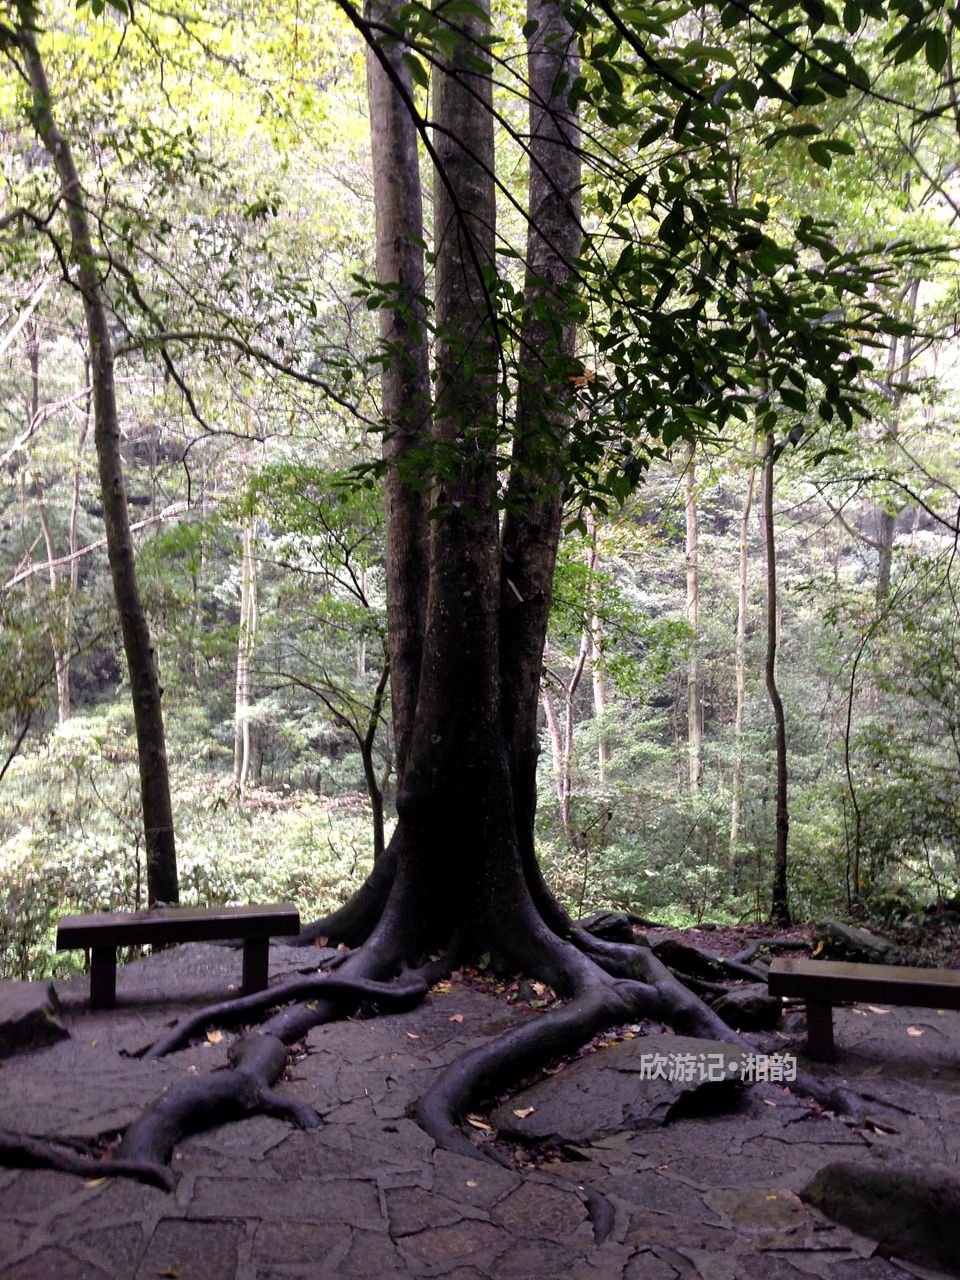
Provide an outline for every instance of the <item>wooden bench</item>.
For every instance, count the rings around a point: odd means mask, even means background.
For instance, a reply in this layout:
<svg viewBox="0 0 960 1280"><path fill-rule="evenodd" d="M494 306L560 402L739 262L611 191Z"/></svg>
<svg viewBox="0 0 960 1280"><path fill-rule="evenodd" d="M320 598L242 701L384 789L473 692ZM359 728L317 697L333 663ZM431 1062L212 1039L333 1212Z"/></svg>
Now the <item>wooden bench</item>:
<svg viewBox="0 0 960 1280"><path fill-rule="evenodd" d="M777 958L772 962L768 977L768 988L771 995L783 997L799 997L805 1001L807 1014L807 1052L812 1059L829 1062L835 1059L832 1013L834 1003L868 1001L895 1005L960 1010L960 970L924 969L901 966L786 958Z"/></svg>
<svg viewBox="0 0 960 1280"><path fill-rule="evenodd" d="M116 948L120 946L243 939L243 967L242 992L246 994L266 988L268 980L269 936L297 934L300 929L299 913L291 903L269 905L210 908L160 908L139 912L115 912L61 917L58 925L57 950L90 949L90 1003L93 1008L113 1008L116 1001Z"/></svg>

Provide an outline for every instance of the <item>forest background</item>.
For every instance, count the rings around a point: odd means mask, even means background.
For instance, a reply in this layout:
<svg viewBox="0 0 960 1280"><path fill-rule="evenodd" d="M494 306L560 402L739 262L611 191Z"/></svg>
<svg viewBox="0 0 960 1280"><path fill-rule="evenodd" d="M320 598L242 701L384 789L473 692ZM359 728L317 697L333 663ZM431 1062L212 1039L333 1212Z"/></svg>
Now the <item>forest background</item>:
<svg viewBox="0 0 960 1280"><path fill-rule="evenodd" d="M589 143L582 218L612 263L633 243L654 263L649 308L683 344L694 273L709 274L709 231L671 191L723 176L730 206L754 216L763 233L744 247L771 287L808 300L806 338L842 329L847 390L782 362L726 415L699 409L629 351L607 349L591 311L578 341L577 419L605 425L569 493L543 675L538 847L549 880L575 917L611 905L674 922L761 919L770 913L777 831L777 738L768 667L783 701L790 815L787 877L792 915L855 910L902 916L958 891L958 679L955 267L957 118L951 9L865 10L800 9L803 40L826 42L820 87L785 78L763 27L682 5L660 7L646 19L666 106L636 72L642 62L608 15L586 30L581 110ZM281 13L45 8L40 42L52 91L90 202L114 347L125 488L136 539L138 580L161 672L181 901L217 903L293 897L307 919L332 908L362 881L391 824L395 769L387 678L378 292L363 40L343 7L305 4ZM0 441L0 972L39 977L71 963L53 952L54 919L63 910L147 905L146 852L130 691L106 557L93 434L88 337L59 219L56 182L22 83L12 71L0 85L3 244ZM520 287L524 225L509 197L526 179L515 63L524 15L505 5L495 19L504 52L497 95L501 297ZM717 106L739 93L743 109L714 137L662 74L676 64L709 79ZM752 100L739 79L761 50L769 85ZM426 104L430 59L409 54L415 93ZM773 558L761 489L772 478ZM754 348L762 356L765 309L756 305ZM858 306L836 301L842 276Z"/></svg>

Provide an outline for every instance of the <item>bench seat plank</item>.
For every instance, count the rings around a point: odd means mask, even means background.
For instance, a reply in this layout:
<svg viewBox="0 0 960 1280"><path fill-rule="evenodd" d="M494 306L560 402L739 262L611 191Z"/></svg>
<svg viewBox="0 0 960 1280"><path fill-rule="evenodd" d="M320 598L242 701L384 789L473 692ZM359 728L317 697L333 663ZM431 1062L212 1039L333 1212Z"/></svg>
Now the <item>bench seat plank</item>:
<svg viewBox="0 0 960 1280"><path fill-rule="evenodd" d="M926 969L903 966L788 958L780 957L772 962L768 975L768 988L771 995L804 999L807 1011L807 1049L811 1058L829 1062L835 1059L832 1014L833 1003L867 1001L904 1006L960 1010L960 970Z"/></svg>
<svg viewBox="0 0 960 1280"><path fill-rule="evenodd" d="M271 936L297 934L300 929L299 911L291 903L262 906L207 908L158 908L142 912L114 912L62 917L58 925L57 950L86 948L91 951L90 1005L95 1008L113 1008L116 1000L116 948L120 946L243 939L243 967L242 990L245 995L267 987L269 972L269 940Z"/></svg>
<svg viewBox="0 0 960 1280"><path fill-rule="evenodd" d="M817 997L827 1001L870 1001L900 1005L960 1010L960 970L926 969L902 966L787 958L777 958L771 964L768 980L769 993L776 996Z"/></svg>
<svg viewBox="0 0 960 1280"><path fill-rule="evenodd" d="M59 950L111 945L115 946L173 942L206 941L246 937L264 937L295 934L300 930L299 912L293 904L283 903L275 905L207 908L175 907L136 912L114 912L62 917L58 923L57 946Z"/></svg>

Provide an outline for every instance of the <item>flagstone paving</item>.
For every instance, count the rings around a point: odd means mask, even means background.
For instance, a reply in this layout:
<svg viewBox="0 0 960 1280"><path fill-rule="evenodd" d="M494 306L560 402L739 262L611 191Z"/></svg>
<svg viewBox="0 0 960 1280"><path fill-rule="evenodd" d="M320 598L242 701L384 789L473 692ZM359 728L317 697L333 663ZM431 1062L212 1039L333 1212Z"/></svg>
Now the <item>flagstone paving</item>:
<svg viewBox="0 0 960 1280"><path fill-rule="evenodd" d="M907 1110L881 1122L893 1132L852 1127L774 1085L746 1086L715 1114L568 1143L557 1159L529 1172L439 1151L408 1115L412 1105L437 1072L460 1052L534 1014L457 984L408 1014L346 1021L313 1031L280 1088L314 1105L324 1122L308 1133L264 1116L222 1127L183 1142L175 1154L176 1188L171 1194L121 1179L87 1180L47 1171L0 1171L0 1277L4 1280L353 1280L442 1277L446 1280L766 1280L894 1280L935 1273L876 1255L874 1243L830 1222L796 1195L813 1173L832 1160L909 1156L926 1164L960 1165L960 1015L866 1007L836 1012L841 1071L859 1089ZM149 1101L184 1073L211 1069L225 1062L226 1040L196 1046L158 1062L123 1056L146 1046L183 1010L221 998L239 978L240 953L193 943L120 968L116 1010L90 1012L82 979L56 984L69 1039L0 1061L0 1127L88 1139L121 1128ZM613 1231L597 1246L582 1189L588 1186L606 1196L616 1211ZM270 963L274 977L306 966L312 953L276 946Z"/></svg>

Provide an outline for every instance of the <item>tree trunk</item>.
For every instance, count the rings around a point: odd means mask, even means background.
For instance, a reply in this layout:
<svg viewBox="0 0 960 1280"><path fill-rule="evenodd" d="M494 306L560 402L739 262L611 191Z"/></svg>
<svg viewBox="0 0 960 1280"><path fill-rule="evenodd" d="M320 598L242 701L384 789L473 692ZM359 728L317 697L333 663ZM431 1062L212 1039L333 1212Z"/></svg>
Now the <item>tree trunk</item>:
<svg viewBox="0 0 960 1280"><path fill-rule="evenodd" d="M247 517L242 527L241 599L238 638L235 697L235 735L234 780L238 793L242 798L251 779L252 756L254 748L250 712L252 700L252 675L258 623L256 550L253 522Z"/></svg>
<svg viewBox="0 0 960 1280"><path fill-rule="evenodd" d="M55 544L47 510L42 479L38 471L31 467L36 508L47 557L48 574L51 596L49 613L51 646L53 653L57 692L58 724L63 725L70 717L69 662L69 624L65 626L66 618L56 616L61 604L58 598L60 583ZM37 422L39 413L40 367L40 345L35 320L30 319L24 327L30 373L30 389L27 400L26 413L28 430Z"/></svg>
<svg viewBox="0 0 960 1280"><path fill-rule="evenodd" d="M774 478L774 435L768 431L764 458L762 496L766 563L767 611L767 644L765 666L766 685L775 720L776 766L776 836L771 911L772 922L783 927L791 922L788 903L787 862L789 822L787 796L788 779L785 717L776 677L777 643L777 592L773 502Z"/></svg>
<svg viewBox="0 0 960 1280"><path fill-rule="evenodd" d="M594 521L590 520L587 562L589 574L590 616L590 656L594 717L598 727L597 747L598 781L601 788L606 785L610 751L605 722L607 699L603 619L599 609L599 590L597 584L598 562L596 526Z"/></svg>
<svg viewBox="0 0 960 1280"><path fill-rule="evenodd" d="M734 736L734 764L731 801L730 858L734 859L739 833L743 784L743 723L746 699L746 627L749 565L748 544L749 525L755 482L756 436L752 440L747 482L747 490L741 517L739 534L738 607L736 631L736 706Z"/></svg>
<svg viewBox="0 0 960 1280"><path fill-rule="evenodd" d="M537 718L541 671L562 517L563 487L558 465L568 434L575 376L583 370L574 360L576 326L570 318L570 305L581 242L580 205L581 164L579 123L566 95L580 72L575 40L563 5L528 0L527 19L534 27L528 40L529 146L529 193L524 306L516 424L503 523L500 610L500 681L518 833L529 876L539 885L533 836L536 801L536 771L540 747Z"/></svg>
<svg viewBox="0 0 960 1280"><path fill-rule="evenodd" d="M908 376L914 353L912 337L908 334L902 340L902 357L898 360L901 340L896 336L891 336L887 367L887 378L891 403L891 417L886 436L886 456L891 467L895 463L899 436L899 410L904 392L900 383ZM878 525L878 570L876 600L878 611L884 607L890 590L896 520L896 513L885 505L880 508ZM915 319L920 280L916 278L908 282L905 296L906 306L906 320L911 324Z"/></svg>
<svg viewBox="0 0 960 1280"><path fill-rule="evenodd" d="M686 529L686 606L687 621L691 632L691 645L687 681L687 707L689 790L691 797L699 794L702 775L702 701L699 671L699 602L700 588L699 565L699 527L696 482L696 445L692 442L687 445L684 477Z"/></svg>
<svg viewBox="0 0 960 1280"><path fill-rule="evenodd" d="M159 682L151 638L139 591L123 475L115 385L113 349L104 290L99 274L83 189L70 145L53 116L51 92L32 30L21 28L18 35L32 91L32 116L34 127L56 168L70 231L71 256L76 266L76 281L82 296L90 355L95 435L109 561L129 674L137 737L149 901L178 902L175 843Z"/></svg>
<svg viewBox="0 0 960 1280"><path fill-rule="evenodd" d="M383 361L381 378L384 458L392 464L386 474L386 572L387 626L396 769L399 783L405 770L422 662L428 567L428 495L423 482L430 432L431 396L427 342L423 241L424 235L417 130L395 81L412 97L412 79L401 42L381 42L376 49L367 47L367 74L376 224L378 282L389 289L379 311ZM368 19L399 29L401 0L370 0L366 9ZM388 62L394 81L380 58Z"/></svg>

